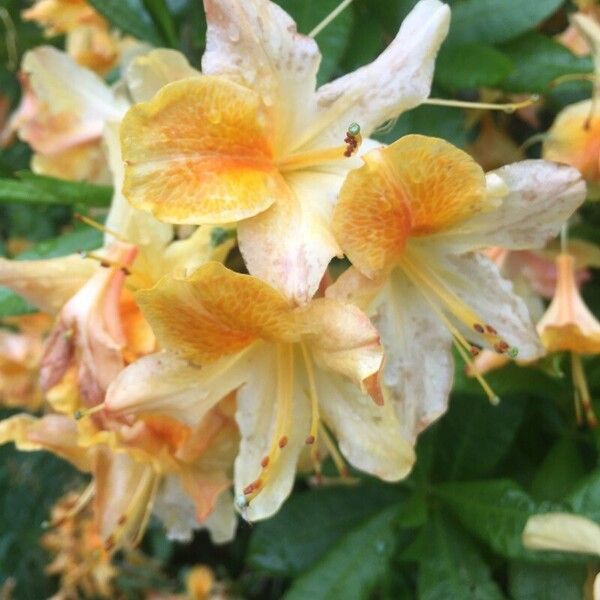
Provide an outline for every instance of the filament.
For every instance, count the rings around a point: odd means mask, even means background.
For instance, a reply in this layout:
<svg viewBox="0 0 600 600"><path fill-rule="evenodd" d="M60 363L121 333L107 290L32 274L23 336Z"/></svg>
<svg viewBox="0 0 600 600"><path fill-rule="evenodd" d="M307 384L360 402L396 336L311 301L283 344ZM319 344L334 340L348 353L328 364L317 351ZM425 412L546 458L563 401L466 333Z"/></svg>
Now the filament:
<svg viewBox="0 0 600 600"><path fill-rule="evenodd" d="M320 420L319 405L312 361L304 343L300 344L306 369L309 386L311 405L311 423L309 436L306 439L306 443L311 445L310 454L311 458L318 476L320 473L320 463L318 453L318 446L317 444Z"/></svg>
<svg viewBox="0 0 600 600"><path fill-rule="evenodd" d="M126 275L131 275L132 273L130 269L126 265L99 255L93 252L81 251L79 253L82 258L87 258L95 260L99 262L102 267L109 268L114 268L122 271Z"/></svg>
<svg viewBox="0 0 600 600"><path fill-rule="evenodd" d="M423 101L423 104L427 104L431 105L484 110L499 110L510 114L521 108L525 108L539 102L539 95L534 94L527 99L519 102L511 103L486 103L463 101L447 99L429 98Z"/></svg>
<svg viewBox="0 0 600 600"><path fill-rule="evenodd" d="M597 427L598 423L594 410L582 363L581 358L578 354L571 352L571 366L573 382L576 394L576 410L579 403L588 425L591 429ZM578 421L581 425L581 412L579 409L578 414Z"/></svg>
<svg viewBox="0 0 600 600"><path fill-rule="evenodd" d="M101 224L87 216L83 215L79 213L75 213L74 216L75 219L103 233L108 234L125 243L130 243L122 235L115 231Z"/></svg>
<svg viewBox="0 0 600 600"><path fill-rule="evenodd" d="M94 495L95 487L93 480L88 485L79 497L73 507L66 512L63 516L58 519L48 522L46 521L42 523L42 527L45 528L55 527L60 525L64 522L77 516L87 505Z"/></svg>
<svg viewBox="0 0 600 600"><path fill-rule="evenodd" d="M87 417L96 413L100 412L106 408L104 402L93 407L77 410L74 414L74 418L77 420Z"/></svg>
<svg viewBox="0 0 600 600"><path fill-rule="evenodd" d="M343 0L340 4L323 19L308 35L309 37L314 38L351 4L353 0Z"/></svg>
<svg viewBox="0 0 600 600"><path fill-rule="evenodd" d="M18 50L16 29L9 12L4 7L0 7L0 18L4 25L6 32L6 36L5 40L7 53L7 61L6 66L9 71L15 71L18 65Z"/></svg>

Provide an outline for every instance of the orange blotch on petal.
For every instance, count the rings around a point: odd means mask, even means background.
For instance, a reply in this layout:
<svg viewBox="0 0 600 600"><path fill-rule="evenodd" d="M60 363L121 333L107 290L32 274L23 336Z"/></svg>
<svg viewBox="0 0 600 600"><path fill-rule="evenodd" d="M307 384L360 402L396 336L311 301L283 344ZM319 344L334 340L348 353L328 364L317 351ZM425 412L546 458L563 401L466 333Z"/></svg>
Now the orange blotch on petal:
<svg viewBox="0 0 600 600"><path fill-rule="evenodd" d="M267 117L262 111L258 95L246 88L218 77L198 76L175 82L166 86L149 102L136 105L126 114L121 127L123 157L126 164L124 194L134 206L150 212L158 218L172 223L191 224L232 222L252 216L265 210L277 199L291 192L274 165Z"/></svg>

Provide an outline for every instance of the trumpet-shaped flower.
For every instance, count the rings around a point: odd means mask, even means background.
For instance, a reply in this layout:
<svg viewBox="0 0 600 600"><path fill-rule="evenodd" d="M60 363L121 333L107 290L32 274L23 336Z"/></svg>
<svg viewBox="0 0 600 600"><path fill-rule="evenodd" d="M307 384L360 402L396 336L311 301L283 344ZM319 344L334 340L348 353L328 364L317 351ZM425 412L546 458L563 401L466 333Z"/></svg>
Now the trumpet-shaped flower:
<svg viewBox="0 0 600 600"><path fill-rule="evenodd" d="M166 276L153 289L140 291L136 296L164 351L141 359L127 368L109 388L106 402L107 414L162 414L190 423L195 422L222 397L237 388L237 420L242 438L235 466L235 490L248 519L262 519L274 513L291 490L300 453L307 445L314 450L319 437L328 435L326 427L336 435L342 452L353 465L388 481L404 477L415 459L411 448L400 440L398 423L392 407L381 403L377 376L383 357L377 333L367 317L357 308L332 299L319 298L300 308L276 290L255 277L233 273L218 263L208 263L186 278Z"/></svg>
<svg viewBox="0 0 600 600"><path fill-rule="evenodd" d="M442 140L410 134L384 149L372 150L363 157L365 165L349 175L340 194L340 200L334 212L334 232L353 265L327 292L329 296L353 299L377 314L376 320L387 354L383 382L410 439L445 411L454 373L450 348L453 339L465 358L485 346L501 354L531 359L539 355L542 350L524 302L513 293L511 284L502 278L494 262L477 251L496 244L513 250L539 246L556 233L565 220L585 198L585 185L575 169L542 161L523 161L486 174L468 155Z"/></svg>
<svg viewBox="0 0 600 600"><path fill-rule="evenodd" d="M94 497L95 530L105 550L110 553L122 547L135 545L140 540L153 509L164 522L171 537L178 539L190 539L192 530L204 525L210 529L216 542L231 539L235 526L235 517L229 492L231 467L238 442L238 435L233 418L234 402L226 398L192 427L165 418L129 419L112 419L104 413L91 414L78 422L68 416L53 414L37 419L28 415L17 415L0 422L0 444L14 442L19 449L27 451L48 450L69 461L78 469L92 474L93 481L81 500L82 504Z"/></svg>
<svg viewBox="0 0 600 600"><path fill-rule="evenodd" d="M224 223L239 221L238 238L240 248L250 273L264 280L301 304L312 298L331 258L341 252L330 230L331 213L345 174L357 164L350 157L358 146L358 128L348 126L357 121L364 135L370 135L378 125L421 103L429 94L435 56L448 28L449 8L437 0L421 0L407 17L394 41L374 62L316 90L316 76L321 57L316 44L311 38L298 34L294 22L281 8L267 0L205 0L207 23L207 49L202 61L204 75L168 85L149 102L135 105L124 118L121 134L126 170L124 192L129 202L165 221L182 224Z"/></svg>

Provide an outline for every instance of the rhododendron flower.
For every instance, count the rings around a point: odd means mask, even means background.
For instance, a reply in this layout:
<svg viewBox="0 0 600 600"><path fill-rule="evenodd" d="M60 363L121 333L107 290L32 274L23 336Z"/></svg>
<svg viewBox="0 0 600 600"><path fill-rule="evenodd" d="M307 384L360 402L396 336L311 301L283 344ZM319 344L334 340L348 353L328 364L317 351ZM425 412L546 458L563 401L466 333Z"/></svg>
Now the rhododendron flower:
<svg viewBox="0 0 600 600"><path fill-rule="evenodd" d="M598 115L596 97L567 106L559 113L544 139L543 150L543 158L565 163L577 168L588 183L588 194L591 199L597 199L600 195L600 119ZM600 25L592 18L582 14L578 14L572 17L573 25L587 42L593 53L595 65L595 77L600 75Z"/></svg>
<svg viewBox="0 0 600 600"><path fill-rule="evenodd" d="M120 36L111 30L109 25L104 18L91 7L86 0L37 0L34 5L22 12L22 19L36 22L43 28L47 37L66 34L65 46L67 52L77 63L101 74L105 73L115 66L121 53L125 47L133 43L132 39L121 40Z"/></svg>
<svg viewBox="0 0 600 600"><path fill-rule="evenodd" d="M225 399L192 427L164 418L114 419L102 412L91 414L77 422L70 416L53 414L37 419L28 415L16 415L0 422L0 443L14 442L20 450L48 450L69 461L78 469L92 474L93 480L83 501L94 498L95 528L105 550L111 553L122 547L134 545L140 541L152 510L163 520L170 536L176 539L190 539L193 529L203 526L210 528L215 540L221 542L231 538L235 527L235 517L230 492L230 471L238 442L238 436L233 417L234 404L231 399Z"/></svg>
<svg viewBox="0 0 600 600"><path fill-rule="evenodd" d="M126 166L124 194L131 203L165 221L180 224L225 223L239 221L238 242L248 270L301 304L312 298L331 258L341 252L330 230L331 213L345 174L357 164L349 157L358 146L348 125L357 121L367 137L377 126L422 102L429 94L435 55L448 30L449 8L437 0L421 0L407 17L394 41L374 62L314 91L321 56L314 40L297 33L295 24L281 8L267 0L204 0L207 22L207 49L202 62L204 75L168 85L149 102L134 106L125 117L120 134Z"/></svg>
<svg viewBox="0 0 600 600"><path fill-rule="evenodd" d="M338 439L341 451L354 466L389 481L404 477L414 461L412 449L399 438L399 425L391 405L381 404L377 375L383 358L376 330L361 310L333 299L319 298L300 308L268 284L248 275L235 274L218 263L207 263L186 279L167 275L153 289L140 291L136 296L164 351L144 358L129 366L109 388L106 403L108 413L167 415L188 423L194 423L222 397L237 388L237 420L242 438L235 466L235 487L239 503L249 520L264 518L274 513L291 491L299 455L306 445L313 447L329 428Z"/></svg>
<svg viewBox="0 0 600 600"><path fill-rule="evenodd" d="M576 169L543 161L522 161L487 174L466 154L441 139L410 135L385 148L373 150L364 156L364 166L348 175L334 213L334 228L338 241L353 264L327 292L328 296L352 299L377 314L376 320L387 355L383 381L409 440L445 411L454 373L450 349L453 339L465 358L483 347L524 359L535 359L543 351L524 302L513 293L511 284L502 278L495 263L477 251L496 244L513 250L540 246L558 231L561 225L585 198L585 185Z"/></svg>

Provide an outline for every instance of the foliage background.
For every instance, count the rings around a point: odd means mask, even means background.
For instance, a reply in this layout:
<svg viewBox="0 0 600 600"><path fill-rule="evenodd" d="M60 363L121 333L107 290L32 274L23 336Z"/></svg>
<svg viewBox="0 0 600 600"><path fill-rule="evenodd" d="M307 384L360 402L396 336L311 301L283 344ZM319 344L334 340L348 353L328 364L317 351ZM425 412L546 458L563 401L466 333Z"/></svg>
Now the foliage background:
<svg viewBox="0 0 600 600"><path fill-rule="evenodd" d="M532 368L509 367L489 377L503 401L494 408L474 383L465 377L459 360L449 412L419 439L417 466L407 481L393 486L362 477L359 485L312 488L302 479L278 516L253 526L241 522L235 542L216 548L202 532L187 546L166 541L159 524L152 524L141 549L159 562L124 568L117 583L124 598L144 598L150 589L180 590L186 569L197 563L208 564L240 597L262 599L389 599L568 600L582 598L585 579L600 567L591 557L525 551L521 543L522 530L529 515L549 510L569 510L600 522L600 431L579 430L575 423L568 360L561 356ZM591 58L577 58L552 38L567 26L567 15L575 6L561 0L449 0L453 10L451 33L439 56L432 97L506 100L514 93L541 94L541 128L534 129L512 114L496 113L487 117L517 144L546 129L562 106L590 96L591 84L575 83L553 87L551 81L563 74L592 72ZM73 223L74 210L100 215L110 199L111 189L39 178L28 172L30 151L18 141L0 152L0 253L8 256L15 239L27 239L32 246L16 258L55 256L100 245L98 233ZM82 478L58 459L43 453L19 454L11 446L0 448L0 582L15 582L14 598L36 600L53 594L57 583L42 572L48 558L38 543L42 523L55 500ZM319 77L321 83L371 61L393 37L414 0L358 0L317 37L325 57ZM196 67L203 50L205 24L200 0L89 0L117 28L156 45L181 48ZM425 105L403 116L380 138L390 141L410 131L438 136L466 149L479 137L481 113ZM25 1L0 0L16 27L17 57L12 54L8 31L0 24L0 88L13 107L18 103L17 61L27 49L46 42L61 46L62 38L44 39L37 26L19 20ZM339 0L278 0L306 33L337 5ZM600 208L587 205L571 235L600 243ZM0 316L22 313L31 309L19 298L0 288ZM596 272L582 293L595 314L600 314L600 281ZM594 356L585 363L593 397L600 397L600 359ZM535 157L539 146L531 146L527 153Z"/></svg>

